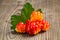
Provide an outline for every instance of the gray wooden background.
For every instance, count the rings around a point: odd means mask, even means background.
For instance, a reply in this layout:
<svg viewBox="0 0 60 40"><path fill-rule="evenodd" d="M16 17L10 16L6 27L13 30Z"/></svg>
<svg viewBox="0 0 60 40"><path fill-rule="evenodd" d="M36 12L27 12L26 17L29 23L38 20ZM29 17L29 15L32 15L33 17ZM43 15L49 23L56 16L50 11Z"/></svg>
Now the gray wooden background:
<svg viewBox="0 0 60 40"><path fill-rule="evenodd" d="M60 0L0 0L0 40L60 40ZM11 27L10 20L11 15L13 15L13 14L18 12L19 13L21 9L26 2L30 2L33 6L35 9L41 8L43 12L44 18L44 20L47 20L50 24L50 28L47 32L36 34L38 35L32 36L33 37L26 35L28 34L20 34L13 32L11 32L10 25Z"/></svg>

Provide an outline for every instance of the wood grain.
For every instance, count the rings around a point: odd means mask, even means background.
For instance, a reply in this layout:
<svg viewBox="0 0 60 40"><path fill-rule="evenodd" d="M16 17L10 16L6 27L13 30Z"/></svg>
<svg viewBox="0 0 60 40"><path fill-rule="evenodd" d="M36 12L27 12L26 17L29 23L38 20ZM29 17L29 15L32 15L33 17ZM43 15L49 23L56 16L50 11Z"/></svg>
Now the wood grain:
<svg viewBox="0 0 60 40"><path fill-rule="evenodd" d="M10 1L6 0L7 1L3 0L5 1L1 2L0 9L0 40L60 40L60 0L27 0L21 1L23 0L16 0L18 1L14 0L13 1L11 0ZM11 27L10 21L11 15L12 15L20 11L24 4L25 3L27 2L30 2L32 4L36 11L38 8L41 8L43 12L44 18L44 20L48 21L50 24L50 28L47 32L36 34L38 35L32 36L32 37L27 34L22 34L16 33L12 31L11 32L10 25ZM9 4L14 3L12 2L17 3L17 5L13 4L15 5L3 5L3 3L8 3Z"/></svg>

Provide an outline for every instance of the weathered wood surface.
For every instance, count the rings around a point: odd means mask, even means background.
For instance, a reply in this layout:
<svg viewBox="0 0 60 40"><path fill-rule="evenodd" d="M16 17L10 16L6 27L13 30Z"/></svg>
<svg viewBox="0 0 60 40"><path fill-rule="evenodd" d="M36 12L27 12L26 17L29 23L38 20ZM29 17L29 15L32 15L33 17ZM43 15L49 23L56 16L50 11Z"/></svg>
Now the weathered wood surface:
<svg viewBox="0 0 60 40"><path fill-rule="evenodd" d="M0 40L60 40L60 0L9 0L11 1L7 0L1 0L0 3ZM37 34L36 36L31 36L33 37L26 35L28 34L19 34L12 32L11 31L10 26L11 26L9 22L10 22L10 19L11 15L15 14L13 13L19 12L20 9L21 11L22 6L23 8L24 3L27 3L25 2L30 2L33 6L35 9L41 8L43 12L44 16L44 19L48 21L50 24L51 28L46 32ZM10 6L10 4L11 4L11 5ZM18 10L18 11L17 11L17 10Z"/></svg>

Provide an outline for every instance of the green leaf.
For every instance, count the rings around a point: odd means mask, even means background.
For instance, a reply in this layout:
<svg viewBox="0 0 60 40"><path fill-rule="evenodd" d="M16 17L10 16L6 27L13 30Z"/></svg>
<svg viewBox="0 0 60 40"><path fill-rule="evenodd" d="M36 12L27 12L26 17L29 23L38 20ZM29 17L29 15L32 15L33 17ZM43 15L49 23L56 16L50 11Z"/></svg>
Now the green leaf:
<svg viewBox="0 0 60 40"><path fill-rule="evenodd" d="M26 3L21 10L21 15L17 16L19 15L12 15L11 18L11 26L12 24L11 29L14 30L15 30L16 24L20 22L24 22L24 24L26 20L29 19L30 15L32 12L33 10L34 12L34 9L30 3Z"/></svg>
<svg viewBox="0 0 60 40"><path fill-rule="evenodd" d="M40 11L42 14L42 10L40 9L37 10Z"/></svg>
<svg viewBox="0 0 60 40"><path fill-rule="evenodd" d="M13 29L14 30L16 26L16 24L20 22L21 20L20 16L14 15L12 15L11 18L11 26L12 24L11 29Z"/></svg>
<svg viewBox="0 0 60 40"><path fill-rule="evenodd" d="M15 27L17 26L14 25L10 27L12 28L10 29L15 30Z"/></svg>
<svg viewBox="0 0 60 40"><path fill-rule="evenodd" d="M22 19L25 24L25 22L28 18L29 20L30 15L34 9L30 3L26 3L22 9L21 12L21 17L24 19Z"/></svg>

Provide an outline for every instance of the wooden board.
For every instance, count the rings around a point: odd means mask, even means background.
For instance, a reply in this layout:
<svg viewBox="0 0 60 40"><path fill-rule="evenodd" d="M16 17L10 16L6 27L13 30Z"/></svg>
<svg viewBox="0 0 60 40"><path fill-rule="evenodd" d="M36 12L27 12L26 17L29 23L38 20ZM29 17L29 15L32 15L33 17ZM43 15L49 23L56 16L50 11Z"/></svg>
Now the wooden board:
<svg viewBox="0 0 60 40"><path fill-rule="evenodd" d="M11 1L7 0L5 0L1 2L0 7L0 40L60 40L60 0L16 0L18 1L14 0L15 1L9 0ZM20 34L13 32L11 32L10 25L11 27L10 20L11 15L13 15L15 13L19 12L23 6L25 4L23 3L30 2L33 6L35 9L36 10L39 8L41 8L43 12L44 18L44 19L50 23L50 28L47 32L36 34L38 35L32 36L33 37L26 35L28 34ZM12 3L16 3L16 5L14 4ZM5 4L6 4L6 5L5 6ZM8 4L8 5L7 6L7 4ZM10 4L11 4L11 5L10 6Z"/></svg>

